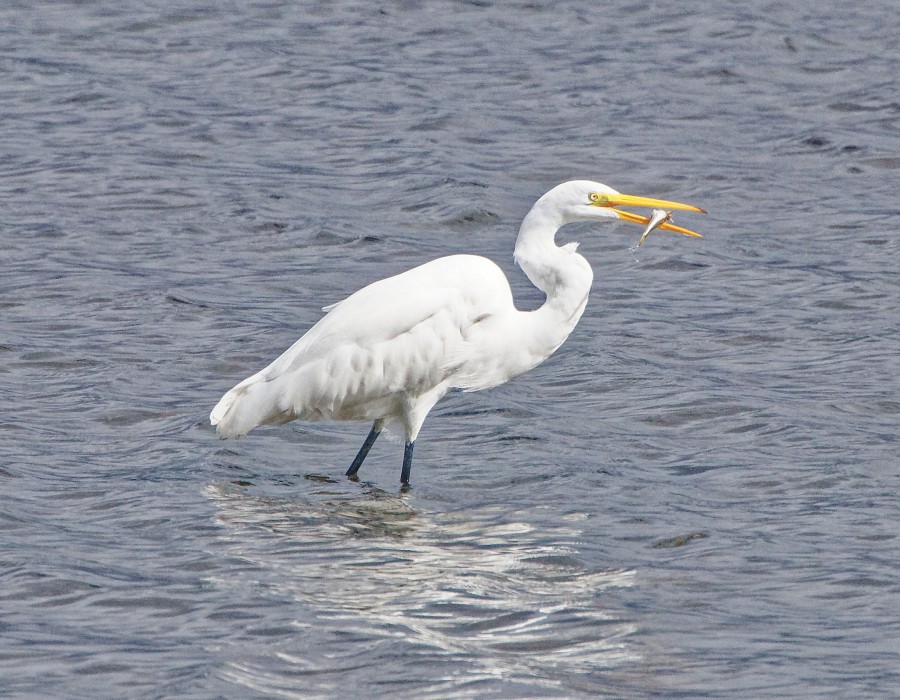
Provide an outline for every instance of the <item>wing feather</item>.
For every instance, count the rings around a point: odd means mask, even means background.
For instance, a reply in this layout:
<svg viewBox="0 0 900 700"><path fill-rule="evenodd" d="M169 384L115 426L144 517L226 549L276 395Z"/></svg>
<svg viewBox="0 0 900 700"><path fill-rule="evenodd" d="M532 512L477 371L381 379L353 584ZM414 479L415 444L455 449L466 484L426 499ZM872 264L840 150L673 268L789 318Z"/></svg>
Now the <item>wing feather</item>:
<svg viewBox="0 0 900 700"><path fill-rule="evenodd" d="M367 419L388 413L398 394L418 395L434 388L452 371L454 358L463 358L462 350L471 325L481 323L503 304L513 307L511 293L503 273L489 260L475 256L449 256L371 284L328 308L328 313L274 362L227 393L210 415L222 435L242 434L258 424L301 418Z"/></svg>

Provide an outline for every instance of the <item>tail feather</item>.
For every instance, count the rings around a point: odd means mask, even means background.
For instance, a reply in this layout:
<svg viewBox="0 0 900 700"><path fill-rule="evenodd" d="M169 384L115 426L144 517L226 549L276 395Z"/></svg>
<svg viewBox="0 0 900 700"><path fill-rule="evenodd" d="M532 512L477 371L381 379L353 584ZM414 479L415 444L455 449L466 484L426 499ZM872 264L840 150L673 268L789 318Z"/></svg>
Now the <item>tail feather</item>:
<svg viewBox="0 0 900 700"><path fill-rule="evenodd" d="M224 395L212 410L209 417L211 426L218 426L226 415L236 399L238 394L238 389L235 387Z"/></svg>
<svg viewBox="0 0 900 700"><path fill-rule="evenodd" d="M240 437L259 425L270 423L281 423L292 419L293 415L290 410L280 407L277 395L277 389L272 382L267 382L259 376L253 376L234 387L223 396L210 413L210 423L215 427L220 438Z"/></svg>

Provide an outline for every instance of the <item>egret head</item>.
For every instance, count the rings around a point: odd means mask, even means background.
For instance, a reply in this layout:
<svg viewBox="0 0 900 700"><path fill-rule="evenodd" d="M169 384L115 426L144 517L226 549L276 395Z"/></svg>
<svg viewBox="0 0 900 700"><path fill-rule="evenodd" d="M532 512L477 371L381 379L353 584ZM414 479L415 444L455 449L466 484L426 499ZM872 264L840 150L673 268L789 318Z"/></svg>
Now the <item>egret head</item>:
<svg viewBox="0 0 900 700"><path fill-rule="evenodd" d="M585 180L576 180L563 183L546 193L540 200L547 206L555 209L565 222L584 221L613 218L646 226L651 221L649 217L616 208L621 206L634 207L647 207L653 209L682 210L705 213L703 209L690 205L677 202L623 194L601 183ZM666 221L658 226L662 229L673 231L695 237L701 237L699 234Z"/></svg>

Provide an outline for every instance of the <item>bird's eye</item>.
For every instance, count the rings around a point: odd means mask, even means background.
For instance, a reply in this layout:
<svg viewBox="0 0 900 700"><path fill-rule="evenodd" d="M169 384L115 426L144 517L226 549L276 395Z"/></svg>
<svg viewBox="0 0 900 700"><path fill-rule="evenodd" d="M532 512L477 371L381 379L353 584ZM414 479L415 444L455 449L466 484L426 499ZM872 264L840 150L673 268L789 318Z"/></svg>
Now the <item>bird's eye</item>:
<svg viewBox="0 0 900 700"><path fill-rule="evenodd" d="M590 201L595 204L601 202L603 197L600 193L596 192L590 192L589 197Z"/></svg>

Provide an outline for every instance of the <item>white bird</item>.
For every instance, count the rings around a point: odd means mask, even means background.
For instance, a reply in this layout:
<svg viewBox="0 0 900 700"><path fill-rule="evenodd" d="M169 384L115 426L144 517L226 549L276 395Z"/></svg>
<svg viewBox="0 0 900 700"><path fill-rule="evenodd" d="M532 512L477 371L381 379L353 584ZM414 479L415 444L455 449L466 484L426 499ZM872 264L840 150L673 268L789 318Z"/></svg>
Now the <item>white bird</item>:
<svg viewBox="0 0 900 700"><path fill-rule="evenodd" d="M515 308L509 283L500 268L486 257L460 254L443 257L366 286L339 303L324 308L326 315L270 365L236 385L222 397L209 416L221 438L240 437L259 425L318 420L373 421L372 428L346 474L353 478L384 427L395 423L406 435L400 482L408 485L414 444L428 412L451 389L475 391L499 385L543 362L568 338L585 309L593 275L589 262L576 252L577 242L558 247L553 239L559 228L571 222L620 219L699 237L695 232L613 207L625 205L704 212L691 205L622 194L602 184L589 181L570 181L553 188L535 203L522 222L515 247L515 260L534 285L546 294L546 301L534 311L521 311Z"/></svg>

